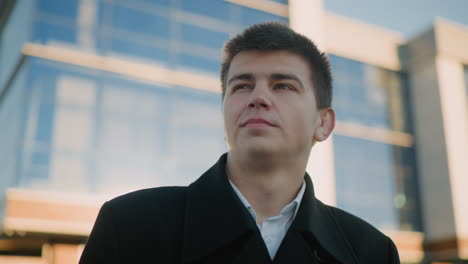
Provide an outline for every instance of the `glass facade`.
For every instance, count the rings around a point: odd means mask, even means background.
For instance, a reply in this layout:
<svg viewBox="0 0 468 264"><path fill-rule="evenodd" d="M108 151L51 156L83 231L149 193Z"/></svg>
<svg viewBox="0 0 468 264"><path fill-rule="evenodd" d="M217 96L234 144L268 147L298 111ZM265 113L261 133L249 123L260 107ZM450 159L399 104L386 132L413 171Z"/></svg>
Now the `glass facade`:
<svg viewBox="0 0 468 264"><path fill-rule="evenodd" d="M21 144L24 129L23 125L24 109L26 94L26 83L27 69L22 68L16 75L12 81L9 89L2 94L0 92L0 191L3 195L3 191L7 188L16 185L17 181L16 177L20 158L18 148ZM0 209L4 198L2 194L0 197Z"/></svg>
<svg viewBox="0 0 468 264"><path fill-rule="evenodd" d="M130 80L111 74L39 59L30 58L26 67L29 73L26 85L28 92L29 107L27 113L25 143L22 154L23 162L20 169L19 186L36 189L106 193L151 186L188 184L207 169L220 153L226 152L226 147L223 138L223 129L219 94L199 91L194 89L181 87L148 85L135 80Z"/></svg>
<svg viewBox="0 0 468 264"><path fill-rule="evenodd" d="M333 105L337 113L337 121L353 123L365 126L380 128L393 131L406 132L411 132L410 124L409 103L408 89L404 85L405 78L404 74L338 56L330 55L330 59L334 80L334 86Z"/></svg>
<svg viewBox="0 0 468 264"><path fill-rule="evenodd" d="M358 138L336 134L333 136L335 158L336 192L337 206L357 215L381 228L389 230L421 230L418 202L417 175L415 167L414 151L412 147L405 147L363 139L368 135L362 135ZM331 55L330 59L334 76L334 100L333 104L338 122L353 123L369 129L377 128L389 131L411 133L408 92L404 74L338 56Z"/></svg>
<svg viewBox="0 0 468 264"><path fill-rule="evenodd" d="M229 37L245 27L255 23L274 20L288 23L286 18L219 0L202 0L198 1L184 0L140 0L134 1L112 0L76 0L64 2L57 0L37 0L37 6L35 10L32 38L33 42L49 45L71 46L77 48L90 51L106 56L123 56L130 59L165 65L166 67L196 70L218 75L221 56L221 48L223 44Z"/></svg>
<svg viewBox="0 0 468 264"><path fill-rule="evenodd" d="M421 231L421 226L419 216L417 180L414 165L415 161L413 149L377 142L344 136L335 135L333 138L334 142L337 206L361 217L382 229L391 230Z"/></svg>

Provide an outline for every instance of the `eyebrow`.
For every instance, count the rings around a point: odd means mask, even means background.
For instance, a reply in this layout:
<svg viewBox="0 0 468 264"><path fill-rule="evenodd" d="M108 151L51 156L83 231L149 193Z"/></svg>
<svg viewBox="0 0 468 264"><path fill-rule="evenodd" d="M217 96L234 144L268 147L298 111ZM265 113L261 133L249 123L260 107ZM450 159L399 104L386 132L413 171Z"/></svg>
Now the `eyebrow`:
<svg viewBox="0 0 468 264"><path fill-rule="evenodd" d="M234 76L230 79L229 79L228 84L229 86L232 82L236 81L241 80L247 81L251 81L255 80L253 74L247 73L243 73L245 74L239 74Z"/></svg>
<svg viewBox="0 0 468 264"><path fill-rule="evenodd" d="M271 79L275 81L282 80L292 80L298 82L303 88L303 84L301 81L297 76L293 74L279 73L274 73L269 76L269 79ZM240 74L233 76L230 80L229 78L228 85L229 85L233 82L241 80L246 81L251 81L255 80L255 78L253 74L247 73L242 73L244 74Z"/></svg>
<svg viewBox="0 0 468 264"><path fill-rule="evenodd" d="M300 79L296 75L292 74L277 73L273 73L270 77L272 79L276 81L281 80L291 80L295 81L300 84L301 87L304 87L303 84Z"/></svg>

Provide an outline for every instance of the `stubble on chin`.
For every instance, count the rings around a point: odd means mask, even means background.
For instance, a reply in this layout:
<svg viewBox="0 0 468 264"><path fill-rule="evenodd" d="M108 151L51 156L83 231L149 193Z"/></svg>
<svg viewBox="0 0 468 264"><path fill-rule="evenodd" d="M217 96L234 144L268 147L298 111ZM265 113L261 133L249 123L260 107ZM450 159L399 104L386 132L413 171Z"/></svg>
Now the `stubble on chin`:
<svg viewBox="0 0 468 264"><path fill-rule="evenodd" d="M261 144L260 142L256 142L254 143L248 144L245 149L245 153L248 158L252 161L259 164L262 163L267 163L272 160L276 156L275 153L274 146L268 146L265 144Z"/></svg>

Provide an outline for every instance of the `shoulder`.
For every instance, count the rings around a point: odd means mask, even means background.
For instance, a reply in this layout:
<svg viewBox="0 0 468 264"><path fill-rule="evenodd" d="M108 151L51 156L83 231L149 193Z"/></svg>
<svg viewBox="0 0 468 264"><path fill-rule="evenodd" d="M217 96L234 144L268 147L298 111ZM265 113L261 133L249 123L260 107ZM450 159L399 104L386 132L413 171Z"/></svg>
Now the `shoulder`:
<svg viewBox="0 0 468 264"><path fill-rule="evenodd" d="M136 226L144 226L146 222L149 225L157 223L169 219L182 219L185 206L185 201L186 187L159 187L155 188L145 189L136 191L119 196L105 203L101 210L105 210L115 219L121 224ZM170 221L166 221L166 223L170 223Z"/></svg>
<svg viewBox="0 0 468 264"><path fill-rule="evenodd" d="M157 204L159 207L176 202L180 202L184 200L187 187L173 186L169 186L167 187L160 187L144 189L128 193L117 197L107 202L110 206L123 206L125 207L130 206L132 207L137 206L143 203L147 204Z"/></svg>
<svg viewBox="0 0 468 264"><path fill-rule="evenodd" d="M365 260L374 259L380 261L383 256L390 261L387 263L399 263L398 253L392 240L372 225L364 220L352 214L338 208L320 203L331 215L334 220L337 227L342 234L346 239L358 258L358 259Z"/></svg>
<svg viewBox="0 0 468 264"><path fill-rule="evenodd" d="M147 263L156 256L168 263L173 263L180 251L185 207L185 187L161 187L136 191L117 197L107 202L102 206L79 263L133 263L137 260ZM154 252L154 248L161 248L159 252Z"/></svg>

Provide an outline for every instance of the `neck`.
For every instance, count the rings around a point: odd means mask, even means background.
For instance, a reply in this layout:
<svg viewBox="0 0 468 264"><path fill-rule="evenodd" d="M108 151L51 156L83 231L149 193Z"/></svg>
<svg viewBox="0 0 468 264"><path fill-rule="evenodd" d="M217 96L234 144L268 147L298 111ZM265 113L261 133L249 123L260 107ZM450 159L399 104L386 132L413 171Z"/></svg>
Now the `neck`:
<svg viewBox="0 0 468 264"><path fill-rule="evenodd" d="M228 154L226 171L229 178L236 186L248 201L255 211L257 216L257 223L261 225L265 219L279 214L282 208L292 201L297 195L303 182L308 157L301 159L275 159L272 157L249 157L237 155L231 151Z"/></svg>

